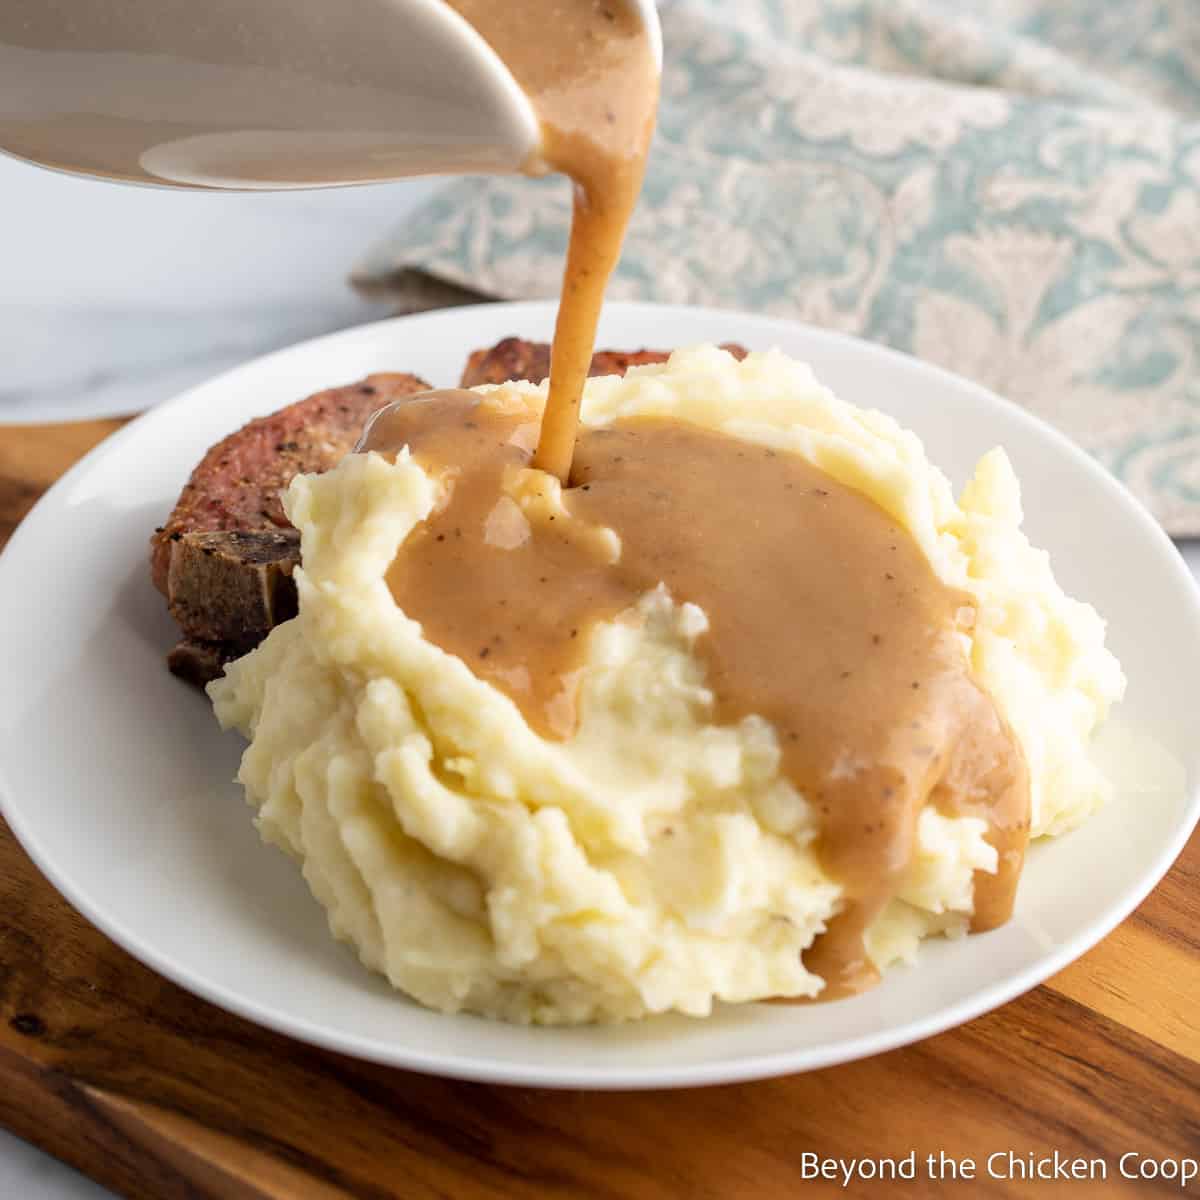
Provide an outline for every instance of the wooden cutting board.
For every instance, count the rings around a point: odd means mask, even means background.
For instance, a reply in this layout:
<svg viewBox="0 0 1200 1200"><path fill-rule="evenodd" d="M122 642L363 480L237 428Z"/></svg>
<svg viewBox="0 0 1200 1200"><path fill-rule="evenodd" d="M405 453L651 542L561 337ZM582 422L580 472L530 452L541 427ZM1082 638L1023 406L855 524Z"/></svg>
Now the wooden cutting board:
<svg viewBox="0 0 1200 1200"><path fill-rule="evenodd" d="M155 1200L212 1197L261 1198L408 1197L788 1198L811 1195L1039 1195L1068 1186L988 1177L989 1154L1103 1159L1108 1181L1075 1182L1075 1195L1196 1194L1200 1186L1122 1180L1118 1160L1129 1152L1158 1161L1200 1155L1200 840L1194 838L1166 879L1133 917L1084 958L1030 994L960 1029L867 1061L785 1079L684 1092L624 1093L553 1092L457 1083L359 1063L271 1034L195 998L138 964L83 920L52 890L0 823L0 1122L126 1196ZM40 492L82 453L121 423L0 429L0 541L5 540ZM899 1159L915 1151L916 1181L892 1186L805 1179L805 1157ZM976 1161L975 1182L933 1182L926 1155ZM1012 1176L1007 1157L992 1165Z"/></svg>

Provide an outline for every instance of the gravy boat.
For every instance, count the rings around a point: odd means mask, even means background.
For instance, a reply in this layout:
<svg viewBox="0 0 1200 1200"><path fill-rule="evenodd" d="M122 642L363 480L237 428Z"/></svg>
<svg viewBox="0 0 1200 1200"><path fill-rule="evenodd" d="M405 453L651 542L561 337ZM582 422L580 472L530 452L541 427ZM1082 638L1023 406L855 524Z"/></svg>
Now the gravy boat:
<svg viewBox="0 0 1200 1200"><path fill-rule="evenodd" d="M540 130L529 99L485 40L442 0L87 0L4 0L0 5L0 151L52 169L142 184L192 188L273 190L351 185L429 174L539 172ZM627 0L642 16L661 67L661 30L652 0Z"/></svg>

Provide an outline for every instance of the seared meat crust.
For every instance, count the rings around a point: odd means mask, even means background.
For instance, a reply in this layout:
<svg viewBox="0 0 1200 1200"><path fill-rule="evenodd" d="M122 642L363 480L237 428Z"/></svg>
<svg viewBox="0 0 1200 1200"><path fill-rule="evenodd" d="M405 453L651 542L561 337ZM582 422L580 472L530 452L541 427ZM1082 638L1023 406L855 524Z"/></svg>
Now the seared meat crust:
<svg viewBox="0 0 1200 1200"><path fill-rule="evenodd" d="M470 354L461 379L461 387L472 387L482 384L497 384L514 380L524 380L538 384L548 377L550 364L550 347L548 343L528 341L509 336L490 348L476 350ZM601 350L594 354L589 375L624 374L630 367L666 361L671 352L644 349L636 351ZM740 360L748 352L740 345L730 343L723 346Z"/></svg>
<svg viewBox="0 0 1200 1200"><path fill-rule="evenodd" d="M327 471L353 448L369 415L398 398L428 389L429 385L414 375L374 374L355 384L323 391L250 423L212 447L193 472L167 522L156 531L151 541L152 574L156 587L167 596L173 548L183 534L227 531L252 532L291 529L281 506L281 493L296 473Z"/></svg>

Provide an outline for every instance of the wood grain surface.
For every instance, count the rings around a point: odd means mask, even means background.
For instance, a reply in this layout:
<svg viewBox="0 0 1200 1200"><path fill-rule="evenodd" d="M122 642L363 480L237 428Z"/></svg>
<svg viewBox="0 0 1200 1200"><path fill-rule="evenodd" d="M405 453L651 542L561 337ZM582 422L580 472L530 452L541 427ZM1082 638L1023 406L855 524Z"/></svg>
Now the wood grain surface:
<svg viewBox="0 0 1200 1200"><path fill-rule="evenodd" d="M553 1092L457 1083L359 1063L268 1033L187 994L135 962L77 915L50 887L0 823L0 1122L124 1195L151 1200L215 1197L263 1198L422 1197L792 1198L811 1195L968 1196L1200 1194L1200 1180L1182 1192L1177 1181L1121 1179L1117 1161L1128 1152L1159 1161L1200 1155L1200 841L1196 837L1142 908L1092 952L1034 992L960 1029L870 1060L781 1080L680 1092L618 1093ZM42 490L88 448L121 424L112 422L0 430L0 540L5 540ZM986 1158L1011 1151L1021 1161L1031 1154L1104 1159L1108 1179L1053 1183L987 1177ZM914 1182L853 1184L804 1178L804 1153L839 1159L900 1157L917 1152ZM940 1154L978 1164L972 1181L931 1181L925 1157Z"/></svg>

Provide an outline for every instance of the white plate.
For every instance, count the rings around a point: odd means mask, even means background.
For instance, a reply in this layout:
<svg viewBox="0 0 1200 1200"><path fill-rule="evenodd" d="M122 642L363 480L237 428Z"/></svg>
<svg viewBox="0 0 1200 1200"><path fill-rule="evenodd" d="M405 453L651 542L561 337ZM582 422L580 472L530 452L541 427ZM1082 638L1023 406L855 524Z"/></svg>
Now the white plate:
<svg viewBox="0 0 1200 1200"><path fill-rule="evenodd" d="M455 383L467 350L509 334L545 338L552 328L553 306L539 303L466 308L375 324L299 345L243 366L149 413L98 447L44 496L0 558L0 784L7 820L43 872L81 912L137 958L195 993L252 1020L313 1043L376 1061L464 1078L549 1086L658 1087L732 1081L821 1067L889 1049L958 1024L1031 988L1098 941L1145 896L1180 850L1198 817L1200 612L1195 585L1173 546L1143 510L1093 461L1039 422L981 389L902 355L784 321L682 307L612 304L605 313L600 341L619 348L736 339L755 349L776 345L810 363L846 400L887 410L923 438L933 459L960 485L977 457L996 443L1006 446L1024 483L1030 535L1050 550L1066 590L1094 603L1110 621L1110 641L1129 674L1128 696L1100 741L1119 778L1116 800L1080 831L1032 851L1013 920L1000 931L960 941L928 943L917 968L896 970L876 990L852 1000L817 1007L755 1006L723 1009L708 1021L664 1017L619 1028L529 1029L427 1012L393 993L331 938L293 863L260 843L234 778L241 742L219 733L204 698L168 675L161 660L174 632L147 574L147 537L166 514L196 459L220 436L313 390L385 369L416 371L440 386Z"/></svg>

